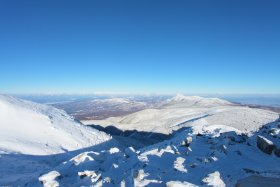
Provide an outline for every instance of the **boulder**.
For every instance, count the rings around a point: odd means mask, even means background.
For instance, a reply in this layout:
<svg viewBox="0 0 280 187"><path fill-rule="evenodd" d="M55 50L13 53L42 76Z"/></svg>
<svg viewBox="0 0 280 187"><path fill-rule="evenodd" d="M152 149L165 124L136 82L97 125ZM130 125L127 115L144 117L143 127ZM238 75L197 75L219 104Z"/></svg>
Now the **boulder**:
<svg viewBox="0 0 280 187"><path fill-rule="evenodd" d="M223 139L228 139L232 142L237 143L242 143L247 142L245 141L249 138L248 137L247 135L243 133L241 134L237 134L236 132L232 131L229 132L221 133L220 138Z"/></svg>
<svg viewBox="0 0 280 187"><path fill-rule="evenodd" d="M270 154L272 154L273 149L274 151L275 145L274 146L273 142L262 136L258 135L257 138L257 147L262 151L265 153Z"/></svg>

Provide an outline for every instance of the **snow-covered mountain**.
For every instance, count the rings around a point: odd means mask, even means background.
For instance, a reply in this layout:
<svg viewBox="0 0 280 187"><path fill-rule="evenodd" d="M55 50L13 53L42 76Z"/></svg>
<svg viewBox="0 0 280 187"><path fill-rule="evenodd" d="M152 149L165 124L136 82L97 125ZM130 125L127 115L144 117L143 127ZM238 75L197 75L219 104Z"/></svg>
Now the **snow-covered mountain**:
<svg viewBox="0 0 280 187"><path fill-rule="evenodd" d="M121 98L110 98L108 99L95 99L90 102L93 104L93 108L95 106L102 107L106 108L105 107L109 108L110 107L115 109L113 110L127 111L132 110L136 108L143 109L147 104L143 102L133 101L129 99Z"/></svg>
<svg viewBox="0 0 280 187"><path fill-rule="evenodd" d="M233 104L227 101L217 98L206 98L198 96L186 96L181 94L177 94L177 95L161 103L162 107L168 108L177 107L210 107L224 105L233 105Z"/></svg>
<svg viewBox="0 0 280 187"><path fill-rule="evenodd" d="M75 121L63 111L50 106L38 104L13 98L8 96L4 96L0 95L0 151L7 153L11 152L38 155L43 155L59 153L83 148L91 146L110 140L110 136L91 128L88 128Z"/></svg>
<svg viewBox="0 0 280 187"><path fill-rule="evenodd" d="M122 130L133 130L169 134L180 128L202 124L206 126L217 125L223 125L235 128L242 131L251 131L256 130L263 125L278 119L278 114L270 111L259 109L235 105L227 101L215 98L204 98L196 96L188 96L178 95L161 103L161 107L147 109L128 115L120 117L113 117L103 120L95 120L83 121L84 124L96 124L104 126L113 125Z"/></svg>
<svg viewBox="0 0 280 187"><path fill-rule="evenodd" d="M103 119L107 118L111 116L120 116L130 114L134 112L139 111L144 109L148 106L146 102L137 101L127 98L121 98L116 97L112 98L106 98L100 99L102 98L94 99L85 99L71 102L54 104L54 106L62 109L66 111L70 114L78 119Z"/></svg>
<svg viewBox="0 0 280 187"><path fill-rule="evenodd" d="M142 110L125 116L84 122L89 124L94 123L104 126L113 125L122 130L130 130L162 134L170 134L169 138L161 142L141 148L137 150L131 147L125 147L124 142L128 145L132 138L122 137L122 141L117 142L115 138L96 130L87 128L76 122L64 112L49 106L41 105L4 96L0 96L0 121L1 125L0 150L0 186L43 186L47 187L66 186L138 186L166 186L170 187L185 186L212 186L216 187L233 186L248 186L254 184L265 186L280 186L280 121L278 113L260 109L238 106L223 100L178 95L165 101L159 107ZM61 154L39 156L33 154L48 154L57 152ZM78 148L94 145L86 149ZM148 139L149 135L141 138ZM74 142L81 146L76 147ZM27 127L22 129L22 125Z"/></svg>
<svg viewBox="0 0 280 187"><path fill-rule="evenodd" d="M121 118L117 126L124 124L121 128L126 128L143 129L142 125L149 130L154 130L153 128L163 125L165 130L171 128L174 130L172 138L159 143L145 147L139 150L135 150L131 147L121 150L116 147L99 152L85 152L78 155L56 167L51 171L41 176L39 179L45 186L54 186L72 184L76 186L135 186L139 187L146 186L189 187L205 186L222 187L228 186L231 187L236 186L240 187L255 186L271 186L276 187L280 185L280 122L276 113L257 109L250 109L246 107L240 107L228 105L224 106L217 105L210 108L177 108L151 109L143 111ZM177 123L184 118L189 118L188 120L181 123ZM251 130L249 134L248 132L247 128Z"/></svg>

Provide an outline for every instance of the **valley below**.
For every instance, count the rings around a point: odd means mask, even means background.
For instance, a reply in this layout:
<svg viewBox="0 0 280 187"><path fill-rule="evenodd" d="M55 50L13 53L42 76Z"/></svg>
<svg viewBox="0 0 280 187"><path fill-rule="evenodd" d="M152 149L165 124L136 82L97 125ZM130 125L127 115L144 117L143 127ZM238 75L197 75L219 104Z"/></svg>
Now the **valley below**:
<svg viewBox="0 0 280 187"><path fill-rule="evenodd" d="M8 96L0 96L0 129L0 186L130 186L214 186L218 187L227 186L280 186L280 122L279 113L273 108L258 106L243 105L216 98L210 98L195 96L187 96L178 94L174 97L124 98L100 98L90 99L44 105Z"/></svg>

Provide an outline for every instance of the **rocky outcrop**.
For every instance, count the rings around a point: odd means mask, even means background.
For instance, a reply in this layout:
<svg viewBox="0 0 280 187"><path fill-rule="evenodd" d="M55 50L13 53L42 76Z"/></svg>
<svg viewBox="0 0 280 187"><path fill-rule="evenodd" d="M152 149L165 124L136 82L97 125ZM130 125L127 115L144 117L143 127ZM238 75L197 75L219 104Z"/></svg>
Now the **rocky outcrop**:
<svg viewBox="0 0 280 187"><path fill-rule="evenodd" d="M275 146L272 141L269 140L262 136L258 135L257 138L257 147L262 151L265 153L269 154L273 154L272 153L275 148Z"/></svg>
<svg viewBox="0 0 280 187"><path fill-rule="evenodd" d="M242 133L243 134L237 134L236 132L232 131L228 132L222 133L221 132L220 139L228 139L230 142L230 144L241 143L247 142L245 141L249 138L248 137L247 135Z"/></svg>
<svg viewBox="0 0 280 187"><path fill-rule="evenodd" d="M189 147L189 145L190 145L192 141L192 137L190 136L186 138L181 144L183 146Z"/></svg>

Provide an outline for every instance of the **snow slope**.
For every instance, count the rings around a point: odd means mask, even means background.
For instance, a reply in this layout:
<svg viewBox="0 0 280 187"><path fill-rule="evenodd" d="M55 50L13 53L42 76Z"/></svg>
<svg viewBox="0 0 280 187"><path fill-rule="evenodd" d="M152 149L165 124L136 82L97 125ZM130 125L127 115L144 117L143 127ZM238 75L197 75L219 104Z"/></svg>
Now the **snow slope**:
<svg viewBox="0 0 280 187"><path fill-rule="evenodd" d="M0 95L0 153L20 153L38 155L43 155L59 153L83 148L95 145L111 139L109 135L84 126L75 121L63 111L54 108L50 106L38 104L13 98L8 96Z"/></svg>
<svg viewBox="0 0 280 187"><path fill-rule="evenodd" d="M233 187L241 179L254 175L274 178L266 178L267 187L271 179L275 187L280 185L279 183L280 173L279 157L262 152L256 145L256 136L265 132L261 130L253 133L249 136L239 131L232 127L221 125L217 125L207 126L200 124L175 133L173 138L157 144L136 151L132 148L128 148L123 151L116 148L107 149L100 152L85 152L78 155L56 167L51 171L37 178L46 186L53 184L64 186L71 184L75 186L135 186L139 187L144 186L196 186ZM274 122L265 126L264 130L280 127L280 122ZM269 136L279 142L279 139Z"/></svg>
<svg viewBox="0 0 280 187"><path fill-rule="evenodd" d="M34 158L27 157L27 162L22 163L21 159L26 157L19 157L10 153L23 150L15 144L11 144L10 150L6 147L1 149L10 154L0 154L0 185L23 186L37 186L41 184L46 187L51 186L138 186L212 186L216 187L235 186L238 181L248 176L255 175L266 177L280 178L280 158L275 151L280 149L280 122L277 113L263 110L237 106L222 100L193 97L200 102L192 102L188 99L177 99L185 97L176 97L163 103L161 108L143 110L126 116L97 121L104 126L113 124L122 129L133 129L151 132L158 132L167 134L172 133L172 138L159 143L136 150L131 147L125 149L120 145L114 143L108 146L94 146L88 149L83 149L53 156L39 157ZM60 132L55 136L64 136L69 132L73 133L75 138L89 138L93 135L93 142L112 140L109 136L94 130L89 130L80 126L62 111L50 107L1 96L0 103L0 113L6 112L9 118L1 116L1 120L12 126L18 123L11 123L8 119L19 123L21 118L33 127L39 122L47 126L56 125ZM28 141L22 146L27 146L27 150L36 152L36 141L30 143L31 139L37 140L35 133L29 133L31 128L16 130L14 128L0 125L4 130L15 135L3 134L8 142L19 137L23 141ZM261 151L257 143L258 134L266 138L275 145L274 152L270 154ZM12 176L16 171L21 172L24 168L29 171L23 175ZM54 136L47 136L54 138L48 141L54 141L53 145L58 144ZM51 150L64 151L55 146ZM53 134L43 127L45 133ZM63 146L68 146L68 142L64 142ZM45 134L38 130L39 135ZM76 129L79 134L74 134ZM34 146L31 150L30 145ZM24 137L26 132L28 136Z"/></svg>
<svg viewBox="0 0 280 187"><path fill-rule="evenodd" d="M217 98L206 98L198 96L186 96L181 94L177 94L177 95L170 99L166 100L166 101L161 103L161 106L166 108L171 107L171 108L176 107L176 108L181 107L210 107L220 105L233 105L233 104L227 101Z"/></svg>
<svg viewBox="0 0 280 187"><path fill-rule="evenodd" d="M128 115L121 117L114 117L103 120L97 120L81 121L85 124L96 124L104 126L114 125L121 130L133 130L169 134L173 131L179 128L201 124L210 126L213 125L225 125L244 131L254 131L263 125L278 119L278 115L277 113L265 110L234 105L231 103L220 99L212 98L204 98L196 96L186 96L178 95L173 98L167 100L162 103L160 108L147 109Z"/></svg>

